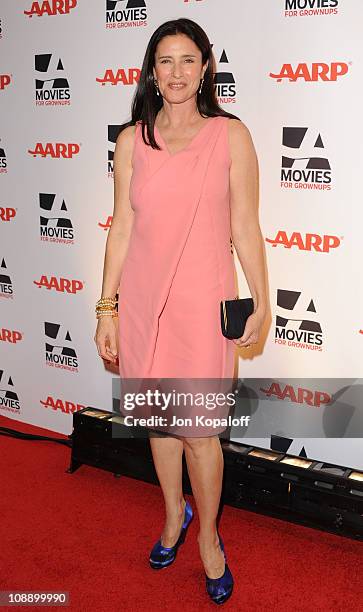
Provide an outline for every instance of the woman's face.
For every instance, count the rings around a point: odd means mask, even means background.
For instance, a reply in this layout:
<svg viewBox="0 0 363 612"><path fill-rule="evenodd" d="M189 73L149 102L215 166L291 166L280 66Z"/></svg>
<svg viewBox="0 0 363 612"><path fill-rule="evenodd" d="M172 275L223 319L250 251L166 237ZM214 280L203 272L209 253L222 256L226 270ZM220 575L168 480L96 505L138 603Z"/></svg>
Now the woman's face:
<svg viewBox="0 0 363 612"><path fill-rule="evenodd" d="M187 36L183 34L165 36L158 44L155 55L155 65L153 69L154 77L157 81L158 87L162 96L168 101L172 103L182 102L190 98L195 95L200 85L200 81L203 77L208 64L202 67L202 56L201 52L194 42Z"/></svg>

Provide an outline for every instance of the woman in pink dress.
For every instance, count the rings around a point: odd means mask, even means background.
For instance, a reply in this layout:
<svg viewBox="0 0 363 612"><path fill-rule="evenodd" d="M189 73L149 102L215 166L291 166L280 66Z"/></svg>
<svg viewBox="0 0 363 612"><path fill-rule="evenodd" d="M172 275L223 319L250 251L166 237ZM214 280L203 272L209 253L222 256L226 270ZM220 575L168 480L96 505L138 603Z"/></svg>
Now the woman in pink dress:
<svg viewBox="0 0 363 612"><path fill-rule="evenodd" d="M180 382L180 389L195 389L208 378L220 382L233 378L236 345L246 347L257 342L267 306L262 237L258 217L258 172L256 154L249 130L237 117L224 111L217 103L214 85L214 60L209 40L202 27L188 19L183 18L163 23L153 34L148 44L138 85L132 105L132 120L124 125L117 139L114 157L114 214L107 241L102 288L103 301L98 302L98 322L95 340L100 357L113 363L119 358L120 379L160 380L165 378ZM167 568L174 561L194 513L182 490L182 456L184 452L199 518L198 544L204 569L207 593L214 602L223 603L232 594L233 580L216 523L222 486L223 456L218 434L223 428L180 426L175 429L149 435L154 463L164 497L166 521L160 538L151 550L149 561L153 569ZM254 302L254 313L248 318L243 336L236 340L228 340L221 333L219 309L221 300L235 298L237 291L232 242L242 265ZM117 317L114 305L117 291L119 295Z"/></svg>

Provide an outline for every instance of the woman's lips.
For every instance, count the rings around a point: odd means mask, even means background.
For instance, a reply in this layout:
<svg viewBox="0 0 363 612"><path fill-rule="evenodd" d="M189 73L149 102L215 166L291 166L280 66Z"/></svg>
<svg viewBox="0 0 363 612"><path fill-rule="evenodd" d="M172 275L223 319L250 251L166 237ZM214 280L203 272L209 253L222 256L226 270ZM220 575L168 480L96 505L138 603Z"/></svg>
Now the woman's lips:
<svg viewBox="0 0 363 612"><path fill-rule="evenodd" d="M176 84L170 83L169 86L172 89L178 90L183 88L186 85L182 84Z"/></svg>

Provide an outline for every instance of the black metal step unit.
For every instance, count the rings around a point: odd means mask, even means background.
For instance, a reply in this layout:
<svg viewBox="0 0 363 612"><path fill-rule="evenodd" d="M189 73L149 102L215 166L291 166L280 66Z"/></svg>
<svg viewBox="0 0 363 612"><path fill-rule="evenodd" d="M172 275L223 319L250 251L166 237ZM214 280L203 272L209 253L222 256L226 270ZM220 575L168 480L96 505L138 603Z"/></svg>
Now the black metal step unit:
<svg viewBox="0 0 363 612"><path fill-rule="evenodd" d="M224 471L222 495L222 503L356 539L363 540L363 473L354 469L247 445L221 438L224 460ZM124 475L158 485L146 427L125 427L122 415L91 407L87 407L73 414L72 453L68 472L72 473L83 464L107 470L118 476ZM183 488L186 493L192 493L185 460L183 456Z"/></svg>

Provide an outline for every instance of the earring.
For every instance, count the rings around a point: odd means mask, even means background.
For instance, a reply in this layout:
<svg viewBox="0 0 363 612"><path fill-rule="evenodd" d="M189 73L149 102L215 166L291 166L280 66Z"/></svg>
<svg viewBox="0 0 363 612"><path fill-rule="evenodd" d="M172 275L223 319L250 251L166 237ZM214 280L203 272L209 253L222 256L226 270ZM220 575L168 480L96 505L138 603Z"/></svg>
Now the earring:
<svg viewBox="0 0 363 612"><path fill-rule="evenodd" d="M156 89L156 93L159 97L160 93L158 86L157 81L158 80L154 79L154 84Z"/></svg>
<svg viewBox="0 0 363 612"><path fill-rule="evenodd" d="M204 76L201 80L201 83L199 89L199 95L201 92L204 80Z"/></svg>

